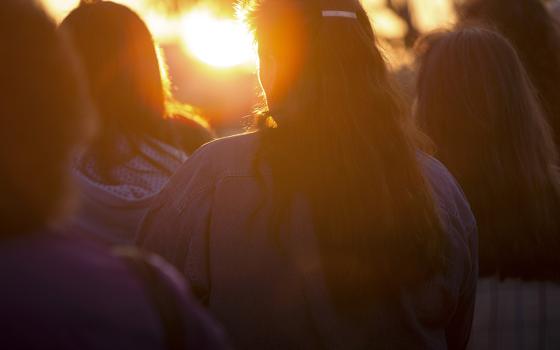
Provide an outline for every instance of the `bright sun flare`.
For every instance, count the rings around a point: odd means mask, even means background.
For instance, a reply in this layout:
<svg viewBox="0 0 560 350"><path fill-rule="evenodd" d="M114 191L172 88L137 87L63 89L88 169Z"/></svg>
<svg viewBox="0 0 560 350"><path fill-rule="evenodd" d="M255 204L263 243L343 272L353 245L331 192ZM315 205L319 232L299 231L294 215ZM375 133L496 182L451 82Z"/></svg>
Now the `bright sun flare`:
<svg viewBox="0 0 560 350"><path fill-rule="evenodd" d="M127 5L142 15L158 42L171 43L179 40L189 53L202 62L216 68L226 68L242 66L253 67L256 61L256 54L252 44L251 36L245 26L231 18L219 17L211 8L204 5L199 5L185 14L177 13L172 15L161 12L155 4L159 1L151 0L113 0L116 2ZM454 19L451 0L409 0L414 22L422 32L431 30L445 24L451 23ZM362 0L371 17L373 25L382 38L396 39L401 38L406 34L406 24L394 13L387 8L384 0ZM73 8L79 4L79 0L39 0L47 5L47 9L60 22Z"/></svg>
<svg viewBox="0 0 560 350"><path fill-rule="evenodd" d="M232 19L218 18L213 13L208 10L202 9L196 9L186 14L182 22L181 36L184 44L190 53L203 62L210 65L221 68L225 68L243 65L250 65L255 63L255 52L252 41L251 35L247 29L243 24Z"/></svg>

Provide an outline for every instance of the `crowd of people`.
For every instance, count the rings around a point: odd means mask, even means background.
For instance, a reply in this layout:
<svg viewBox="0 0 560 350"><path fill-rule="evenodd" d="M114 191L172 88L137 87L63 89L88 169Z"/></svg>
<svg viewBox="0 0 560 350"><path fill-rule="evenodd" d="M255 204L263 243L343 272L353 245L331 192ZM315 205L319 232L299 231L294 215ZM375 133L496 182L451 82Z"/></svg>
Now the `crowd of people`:
<svg viewBox="0 0 560 350"><path fill-rule="evenodd" d="M416 41L414 104L409 106L379 47L368 15L358 0L247 0L239 5L258 46L258 71L263 100L249 132L215 140L211 130L174 101L156 44L142 18L125 6L108 1L84 1L57 26L34 0L4 0L0 1L0 282L0 349L555 349L560 347L560 241L560 24L541 0L466 0L459 9L459 23L452 29L429 34Z"/></svg>

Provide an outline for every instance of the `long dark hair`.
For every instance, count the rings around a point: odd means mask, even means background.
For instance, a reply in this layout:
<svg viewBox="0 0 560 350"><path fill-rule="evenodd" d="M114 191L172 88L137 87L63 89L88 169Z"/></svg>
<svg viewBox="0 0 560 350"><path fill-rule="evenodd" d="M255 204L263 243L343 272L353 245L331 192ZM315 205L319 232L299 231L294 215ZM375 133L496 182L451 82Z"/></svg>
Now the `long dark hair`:
<svg viewBox="0 0 560 350"><path fill-rule="evenodd" d="M261 116L262 141L261 154L271 168L279 202L287 203L293 195L303 193L311 200L319 246L329 286L337 304L346 310L355 309L375 293L390 292L405 285L418 282L443 269L444 244L443 231L429 187L419 167L413 142L404 129L404 111L399 98L391 84L385 63L377 47L373 31L366 13L358 1L345 0L331 1L260 0L250 2L248 20L255 33L262 65L271 57L277 62L277 82L266 93L270 114ZM358 18L322 17L322 10L350 11Z"/></svg>
<svg viewBox="0 0 560 350"><path fill-rule="evenodd" d="M76 145L84 140L91 130L93 113L75 57L64 37L57 32L55 24L33 0L5 0L0 2L0 40L2 47L0 58L0 174L0 235L15 235L41 229L64 216L71 202L70 163Z"/></svg>
<svg viewBox="0 0 560 350"><path fill-rule="evenodd" d="M153 38L146 25L138 15L127 7L108 1L100 1L88 2L84 1L65 18L60 28L71 37L85 66L89 80L91 92L99 110L101 119L99 133L83 159L88 162L91 157L98 174L104 181L112 182L111 170L136 155L144 156L139 146L146 142L157 149L161 149L154 139L170 143L179 148L181 143L174 145L171 127L176 123L166 120L169 97L157 51ZM160 170L170 173L170 169L161 165ZM157 162L147 158L151 162L158 166ZM125 148L120 143L126 142Z"/></svg>
<svg viewBox="0 0 560 350"><path fill-rule="evenodd" d="M471 204L479 225L480 247L480 275L498 274L502 277L551 278L560 274L560 192L556 151L549 128L528 77L513 47L498 33L487 29L471 27L450 32L431 35L420 44L422 54L417 89L417 121L437 145L437 155L451 171L461 184Z"/></svg>
<svg viewBox="0 0 560 350"><path fill-rule="evenodd" d="M542 0L468 0L460 9L460 16L464 22L480 21L494 27L508 39L516 49L536 89L549 123L552 128L557 148L560 149L560 88L560 35L559 26L547 9Z"/></svg>

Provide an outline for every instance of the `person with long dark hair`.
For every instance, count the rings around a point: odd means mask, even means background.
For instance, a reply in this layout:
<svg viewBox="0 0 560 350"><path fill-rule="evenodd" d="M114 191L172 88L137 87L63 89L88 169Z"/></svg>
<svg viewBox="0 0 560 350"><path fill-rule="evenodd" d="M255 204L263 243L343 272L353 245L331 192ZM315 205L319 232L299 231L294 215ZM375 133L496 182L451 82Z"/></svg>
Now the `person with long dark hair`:
<svg viewBox="0 0 560 350"><path fill-rule="evenodd" d="M147 349L226 349L222 334L189 294L187 286L178 273L161 259L122 252L120 258L102 246L61 229L72 210L73 197L71 167L74 154L91 136L95 117L75 55L65 37L57 30L56 25L33 0L2 0L0 4L0 41L3 47L0 59L0 206L0 346L4 349ZM147 272L140 273L141 265Z"/></svg>
<svg viewBox="0 0 560 350"><path fill-rule="evenodd" d="M545 331L549 324L557 326L559 319L560 288L545 282L560 282L560 177L557 154L550 129L533 87L513 46L497 32L477 27L467 27L451 32L433 34L419 44L421 55L417 89L416 118L421 127L435 143L436 155L450 170L465 191L478 223L479 231L480 280L472 341L473 349L534 349L547 342L547 348L557 348L559 343L553 328Z"/></svg>
<svg viewBox="0 0 560 350"><path fill-rule="evenodd" d="M100 237L110 243L131 243L139 222L154 195L158 193L178 166L198 147L211 139L210 133L193 120L189 123L184 123L179 119L167 118L170 99L154 42L148 29L139 16L127 7L109 1L83 2L71 12L61 24L61 28L72 40L85 67L91 93L101 118L98 135L77 161L76 175L80 183L82 206L72 225L89 235Z"/></svg>
<svg viewBox="0 0 560 350"><path fill-rule="evenodd" d="M549 124L552 128L552 135L559 150L560 150L560 88L560 37L560 27L546 7L542 0L468 0L459 7L460 18L462 22L482 22L486 25L493 27L506 37L516 49L533 84L537 90L537 96L540 100Z"/></svg>
<svg viewBox="0 0 560 350"><path fill-rule="evenodd" d="M333 348L413 348L460 349L465 347L470 331L477 275L476 226L468 205L453 178L439 162L417 150L400 101L392 85L369 20L359 1L347 0L325 1L257 0L242 8L258 42L260 82L266 95L267 108L257 116L260 131L219 140L202 147L179 170L152 205L138 235L141 246L161 254L186 273L197 294L226 326L237 347L258 349Z"/></svg>

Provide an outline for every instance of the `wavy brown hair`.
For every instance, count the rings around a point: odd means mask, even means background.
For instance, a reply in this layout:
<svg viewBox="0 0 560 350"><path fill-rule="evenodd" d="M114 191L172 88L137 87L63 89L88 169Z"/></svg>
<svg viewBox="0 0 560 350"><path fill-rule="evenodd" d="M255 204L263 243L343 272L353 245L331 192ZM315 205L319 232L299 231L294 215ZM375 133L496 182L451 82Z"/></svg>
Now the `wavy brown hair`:
<svg viewBox="0 0 560 350"><path fill-rule="evenodd" d="M560 272L560 186L556 151L550 130L531 83L514 48L498 32L476 27L469 27L450 32L434 34L424 39L419 46L421 54L417 91L417 121L437 145L437 155L459 181L466 193L479 224L480 272L483 276L497 274L502 277L518 277L532 279L557 278Z"/></svg>
<svg viewBox="0 0 560 350"><path fill-rule="evenodd" d="M92 114L74 57L64 38L57 32L55 24L35 2L30 0L2 0L0 4L0 40L2 47L0 58L0 164L0 235L14 235L37 230L51 224L64 214L71 196L69 182L70 162L75 145L87 136Z"/></svg>
<svg viewBox="0 0 560 350"><path fill-rule="evenodd" d="M143 157L162 171L172 174L169 169L143 154L140 145L144 143L165 152L153 139L162 141L191 153L199 146L211 139L210 132L191 115L186 108L177 110L177 103L172 98L168 85L167 76L163 74L163 63L149 29L137 13L125 6L109 1L84 1L66 17L60 26L62 31L70 37L84 65L92 96L100 115L100 126L98 134L81 160L85 162L92 160L97 174L106 182L112 182L112 170L136 156Z"/></svg>
<svg viewBox="0 0 560 350"><path fill-rule="evenodd" d="M278 204L284 208L295 194L304 194L311 202L319 246L330 289L338 305L345 310L356 310L375 293L390 293L401 287L417 283L443 270L445 247L442 227L430 189L419 165L412 138L404 128L405 113L402 103L391 82L366 12L358 1L344 0L323 1L311 0L258 0L249 2L248 19L258 43L261 65L268 65L270 60L276 62L277 78L273 86L265 89L270 114L260 116L262 139L260 156L272 170ZM322 10L354 11L358 18L322 17Z"/></svg>
<svg viewBox="0 0 560 350"><path fill-rule="evenodd" d="M552 133L558 149L560 149L560 88L560 32L559 25L550 14L542 0L467 0L459 9L460 17L463 22L481 22L496 29L510 41L517 51L537 91L537 96L540 100L549 123L552 128Z"/></svg>

